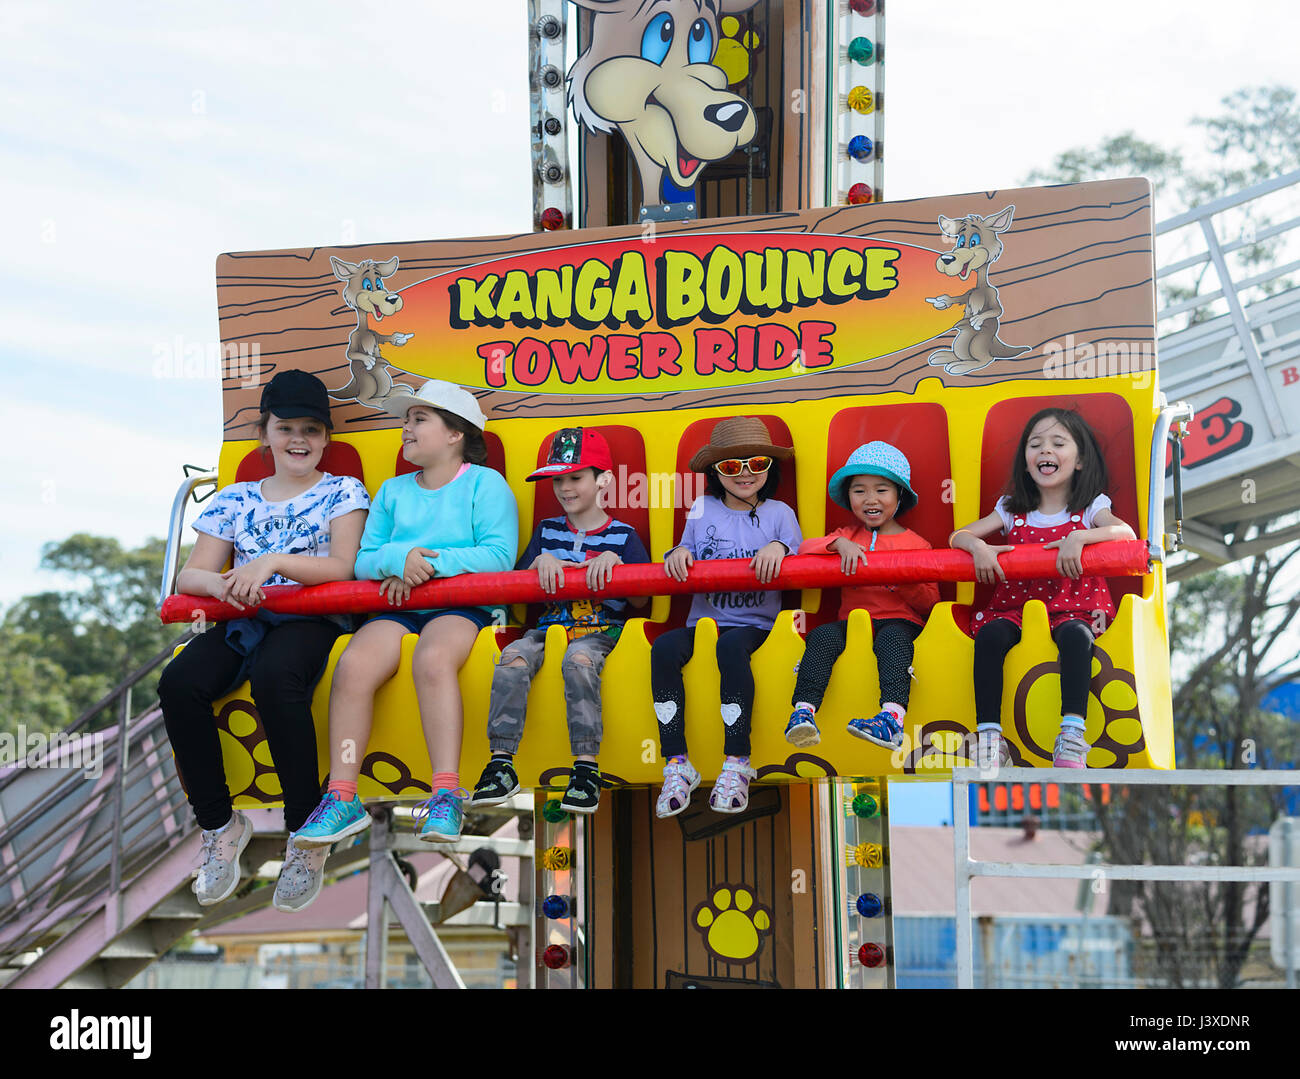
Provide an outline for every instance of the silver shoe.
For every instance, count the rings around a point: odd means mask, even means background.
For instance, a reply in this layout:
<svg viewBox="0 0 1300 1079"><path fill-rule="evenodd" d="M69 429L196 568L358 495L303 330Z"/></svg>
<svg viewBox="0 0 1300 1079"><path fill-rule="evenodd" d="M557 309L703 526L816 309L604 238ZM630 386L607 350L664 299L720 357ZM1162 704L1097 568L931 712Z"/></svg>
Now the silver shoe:
<svg viewBox="0 0 1300 1079"><path fill-rule="evenodd" d="M227 899L240 884L240 857L252 837L253 829L247 818L235 810L230 821L222 829L202 831L202 861L195 874L193 889L201 906L213 905Z"/></svg>
<svg viewBox="0 0 1300 1079"><path fill-rule="evenodd" d="M272 904L275 909L289 913L301 911L311 904L320 893L323 882L323 866L331 848L327 846L304 849L295 846L293 833L288 840L286 855L276 885Z"/></svg>

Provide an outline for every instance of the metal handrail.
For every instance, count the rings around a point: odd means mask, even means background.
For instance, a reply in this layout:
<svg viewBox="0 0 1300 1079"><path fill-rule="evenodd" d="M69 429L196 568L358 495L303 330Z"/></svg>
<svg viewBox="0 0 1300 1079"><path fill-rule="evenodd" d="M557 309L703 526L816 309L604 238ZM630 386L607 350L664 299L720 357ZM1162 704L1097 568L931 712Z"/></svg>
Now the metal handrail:
<svg viewBox="0 0 1300 1079"><path fill-rule="evenodd" d="M22 850L0 875L0 887L6 886L25 870L69 838L79 826L87 826L80 844L92 846L112 834L116 848L121 849L120 836L148 816L160 811L156 799L145 800L123 811L115 805L114 818L98 827L91 827L87 822L104 809L105 801L117 789L115 780L111 788L106 786L53 822L49 828L35 839L19 844L14 842L16 835L26 828L34 813L28 811L0 834L0 844L12 844ZM62 876L55 876L18 898L5 909L5 922L25 912L64 884ZM126 782L137 781L152 770L142 755L138 761L118 770ZM152 733L161 722L161 712L135 733L142 738ZM117 764L118 753L115 745L105 761L105 767ZM174 791L163 810L162 817L173 811ZM140 852L120 850L121 855L130 856Z"/></svg>
<svg viewBox="0 0 1300 1079"><path fill-rule="evenodd" d="M126 877L132 879L149 864L157 847L171 844L154 835L126 850L122 837L146 817L160 812L157 798L149 798L124 810L121 796L130 782L137 782L154 770L144 753L133 762L128 751L132 733L138 742L156 733L163 721L160 709L130 719L130 687L171 656L176 645L172 643L121 682L110 693L65 729L71 734L115 699L121 701L122 713L115 738L104 748L103 767L115 769L110 783L55 817L39 835L14 842L36 819L49 815L65 796L71 784L85 781L75 773L59 783L0 830L0 846L9 845L20 853L0 872L0 887L8 885L84 826L85 830L78 843L84 849L100 846L105 839L110 842L110 865L99 867L74 883L71 893L59 895L68 882L63 874L54 874L7 906L2 921L9 924L43 908L51 912L63 904L72 904L60 914L60 921L83 920L97 909L103 874L107 869L109 890L120 890ZM27 951L48 930L37 916L36 923L3 950L8 957ZM164 795L163 820L185 804L172 793ZM113 796L112 819L95 828L93 818L103 811L107 797ZM3 779L0 789L14 780L22 771L17 769Z"/></svg>
<svg viewBox="0 0 1300 1079"><path fill-rule="evenodd" d="M1066 879L1092 879L1100 871L1112 879L1150 881L1300 882L1300 867L1236 866L1120 865L980 862L970 858L969 784L1009 778L1012 769L952 768L954 823L955 905L957 988L974 988L971 919L971 881L976 876ZM1126 786L1227 786L1300 787L1300 771L1277 769L1196 769L1181 771L1096 769L1014 768L1015 782L1069 784L1116 784Z"/></svg>
<svg viewBox="0 0 1300 1079"><path fill-rule="evenodd" d="M1190 404L1181 401L1161 408L1153 432L1151 446L1147 527L1147 540L1150 557L1153 562L1163 561L1166 551L1164 508L1165 496L1165 449L1172 425L1189 423L1195 414ZM1176 452L1174 462L1174 474L1176 530L1168 554L1180 549L1182 543L1181 456Z"/></svg>
<svg viewBox="0 0 1300 1079"><path fill-rule="evenodd" d="M174 498L169 520L168 534L157 606L161 608L162 604L174 591L178 568L181 533L183 529L186 504L196 488L205 485L215 485L219 479L214 471L186 477L180 485Z"/></svg>
<svg viewBox="0 0 1300 1079"><path fill-rule="evenodd" d="M1296 170L1257 184L1230 195L1225 196L1182 213L1157 224L1155 230L1157 236L1198 222L1204 218L1209 217L1272 192L1300 182L1300 170Z"/></svg>
<svg viewBox="0 0 1300 1079"><path fill-rule="evenodd" d="M54 821L49 828L34 841L22 844L23 850L0 876L0 886L7 884L13 876L14 868L26 868L34 861L48 852L50 846L66 838L77 824L103 809L103 802L111 790L105 786L85 801L78 804L64 816ZM61 784L45 797L40 804L25 812L22 816L6 826L0 837L0 845L16 844L17 836L27 828L31 819L48 813L47 805L60 801L65 787ZM149 734L160 722L160 716L137 734L142 737ZM117 763L116 746L107 757L104 762L106 768ZM129 765L126 771L131 782L141 778L139 770L130 775L137 765ZM145 770L142 762L138 769ZM68 778L76 780L75 775Z"/></svg>

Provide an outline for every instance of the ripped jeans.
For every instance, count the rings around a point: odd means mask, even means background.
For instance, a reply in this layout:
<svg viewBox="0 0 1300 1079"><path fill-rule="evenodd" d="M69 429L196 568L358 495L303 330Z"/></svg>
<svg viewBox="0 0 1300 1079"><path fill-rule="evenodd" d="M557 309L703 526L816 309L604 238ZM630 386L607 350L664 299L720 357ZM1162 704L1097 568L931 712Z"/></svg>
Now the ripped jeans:
<svg viewBox="0 0 1300 1079"><path fill-rule="evenodd" d="M543 664L546 629L534 628L503 649L493 677L487 731L492 752L516 753L523 734L530 684ZM617 639L602 633L593 633L572 640L565 651L562 667L571 750L575 756L598 755L603 732L601 713L601 670ZM515 659L523 659L524 665L510 665Z"/></svg>

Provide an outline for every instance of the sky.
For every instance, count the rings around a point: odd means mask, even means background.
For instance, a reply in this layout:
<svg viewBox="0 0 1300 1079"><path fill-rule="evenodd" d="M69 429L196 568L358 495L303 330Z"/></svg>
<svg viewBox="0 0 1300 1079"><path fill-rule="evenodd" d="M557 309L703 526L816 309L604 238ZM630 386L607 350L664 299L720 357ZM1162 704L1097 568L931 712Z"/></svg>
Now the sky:
<svg viewBox="0 0 1300 1079"><path fill-rule="evenodd" d="M183 463L214 465L220 440L219 384L214 373L178 370L173 357L218 344L213 263L219 252L495 234L530 228L525 0L389 2L380 17L357 19L355 4L233 0L219 5L64 2L22 4L4 1L0 8L0 350L6 384L0 439L0 516L7 524L0 570L0 605L59 582L38 568L41 546L84 529L132 544L163 534ZM1146 0L1123 7L992 0L972 14L951 1L911 0L888 7L886 35L886 196L904 198L1013 186L1060 151L1130 129L1151 140L1187 146L1187 123L1239 86L1294 80L1297 13L1289 3L1246 0L1230 8L1199 0Z"/></svg>

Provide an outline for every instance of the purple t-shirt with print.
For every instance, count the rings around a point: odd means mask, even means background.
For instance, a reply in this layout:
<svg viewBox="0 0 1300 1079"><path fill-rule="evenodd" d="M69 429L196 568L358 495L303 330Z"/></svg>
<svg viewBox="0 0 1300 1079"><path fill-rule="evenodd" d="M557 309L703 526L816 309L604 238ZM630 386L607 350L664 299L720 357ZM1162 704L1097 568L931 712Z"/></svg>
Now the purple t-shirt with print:
<svg viewBox="0 0 1300 1079"><path fill-rule="evenodd" d="M686 547L695 560L742 558L750 559L763 547L774 540L784 543L789 553L795 553L802 542L802 534L795 514L789 506L778 500L764 500L755 511L727 509L717 498L706 495L697 499L689 512L679 546ZM750 626L770 630L781 605L780 591L758 591L703 593L694 595L687 625L692 627L703 617L713 618L720 626Z"/></svg>

